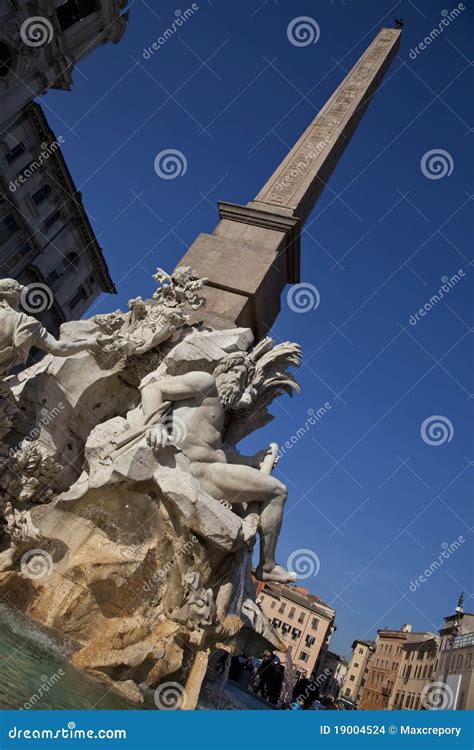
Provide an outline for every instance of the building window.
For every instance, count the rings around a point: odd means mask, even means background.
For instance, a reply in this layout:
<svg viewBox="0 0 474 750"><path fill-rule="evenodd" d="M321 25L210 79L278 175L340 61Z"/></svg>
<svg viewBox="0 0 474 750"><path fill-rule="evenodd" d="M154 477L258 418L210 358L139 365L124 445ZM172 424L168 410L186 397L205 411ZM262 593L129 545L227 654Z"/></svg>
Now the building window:
<svg viewBox="0 0 474 750"><path fill-rule="evenodd" d="M277 618L273 618L272 625L275 627L280 627L282 621Z"/></svg>
<svg viewBox="0 0 474 750"><path fill-rule="evenodd" d="M18 143L7 153L5 157L7 162L10 164L18 157L25 153L25 149L22 143Z"/></svg>
<svg viewBox="0 0 474 750"><path fill-rule="evenodd" d="M51 187L47 184L43 185L37 190L32 195L32 199L35 205L39 205L50 196L51 192Z"/></svg>
<svg viewBox="0 0 474 750"><path fill-rule="evenodd" d="M357 663L355 662L353 666L355 667L353 668L357 668L359 667L359 663Z"/></svg>
<svg viewBox="0 0 474 750"><path fill-rule="evenodd" d="M274 609L276 605L276 604L275 600L272 600L271 603L270 607L272 608L270 609Z"/></svg>
<svg viewBox="0 0 474 750"><path fill-rule="evenodd" d="M86 289L81 285L69 303L69 306L72 310L79 305L80 302L86 300L88 296Z"/></svg>
<svg viewBox="0 0 474 750"><path fill-rule="evenodd" d="M6 243L10 238L14 236L19 229L18 223L12 214L8 214L0 223L0 244Z"/></svg>
<svg viewBox="0 0 474 750"><path fill-rule="evenodd" d="M56 8L56 12L59 24L63 31L67 29L96 11L98 9L96 0L67 0L63 4Z"/></svg>
<svg viewBox="0 0 474 750"><path fill-rule="evenodd" d="M295 607L291 607L288 614L289 619L293 619L295 614Z"/></svg>
<svg viewBox="0 0 474 750"><path fill-rule="evenodd" d="M31 249L31 245L26 241L24 242L23 242L19 249L20 253L25 254L27 254Z"/></svg>
<svg viewBox="0 0 474 750"><path fill-rule="evenodd" d="M284 613L286 606L286 604L282 602L279 608L279 613Z"/></svg>
<svg viewBox="0 0 474 750"><path fill-rule="evenodd" d="M363 649L361 648L359 648L359 654L363 654Z"/></svg>
<svg viewBox="0 0 474 750"><path fill-rule="evenodd" d="M356 681L355 680L355 675L353 674L351 674L349 680L352 682Z"/></svg>
<svg viewBox="0 0 474 750"><path fill-rule="evenodd" d="M300 657L299 657L302 662L307 662L309 658L309 654L303 651L300 652Z"/></svg>
<svg viewBox="0 0 474 750"><path fill-rule="evenodd" d="M5 42L1 41L0 44L0 77L6 77L12 69L13 65L13 56L12 52L10 48Z"/></svg>
<svg viewBox="0 0 474 750"><path fill-rule="evenodd" d="M350 688L346 688L345 691L345 696L350 696L351 692Z"/></svg>
<svg viewBox="0 0 474 750"><path fill-rule="evenodd" d="M301 612L298 619L298 623L302 624L303 622L304 624L305 614L304 612L303 612Z"/></svg>
<svg viewBox="0 0 474 750"><path fill-rule="evenodd" d="M318 618L314 617L312 618L311 627L314 631L315 630L317 629L319 621Z"/></svg>
<svg viewBox="0 0 474 750"><path fill-rule="evenodd" d="M287 634L290 631L291 627L288 623L283 623L282 628L282 632L283 634Z"/></svg>
<svg viewBox="0 0 474 750"><path fill-rule="evenodd" d="M55 283L59 280L60 276L60 275L54 268L48 275L46 281L48 286L54 286Z"/></svg>
<svg viewBox="0 0 474 750"><path fill-rule="evenodd" d="M306 635L305 642L307 647L311 647L315 643L315 639L314 637L310 635Z"/></svg>
<svg viewBox="0 0 474 750"><path fill-rule="evenodd" d="M61 214L59 210L55 210L50 216L48 216L44 223L44 226L45 230L49 230L60 218Z"/></svg>
<svg viewBox="0 0 474 750"><path fill-rule="evenodd" d="M301 631L296 628L293 628L292 631L291 636L293 640L297 640L301 635Z"/></svg>

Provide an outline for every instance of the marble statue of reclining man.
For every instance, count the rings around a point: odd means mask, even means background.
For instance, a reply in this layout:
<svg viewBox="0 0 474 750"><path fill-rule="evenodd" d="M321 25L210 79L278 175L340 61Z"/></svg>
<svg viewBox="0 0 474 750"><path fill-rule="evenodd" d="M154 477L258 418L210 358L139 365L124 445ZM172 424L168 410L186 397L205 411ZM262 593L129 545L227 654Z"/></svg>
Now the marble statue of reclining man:
<svg viewBox="0 0 474 750"><path fill-rule="evenodd" d="M158 379L153 373L145 378L141 385L143 414L146 420L167 402L171 402L171 419L180 437L178 447L188 457L191 472L207 493L217 500L224 500L231 504L256 504L259 513L260 559L256 572L258 580L285 582L293 581L297 576L276 564L275 553L282 522L284 505L287 498L287 487L271 474L278 448L276 444L252 457L245 457L232 450L232 455L226 455L223 435L226 424L226 413L242 400L247 373L244 353L229 354L217 367L212 375L201 371ZM151 424L147 431L147 442L156 453L174 440L165 423Z"/></svg>

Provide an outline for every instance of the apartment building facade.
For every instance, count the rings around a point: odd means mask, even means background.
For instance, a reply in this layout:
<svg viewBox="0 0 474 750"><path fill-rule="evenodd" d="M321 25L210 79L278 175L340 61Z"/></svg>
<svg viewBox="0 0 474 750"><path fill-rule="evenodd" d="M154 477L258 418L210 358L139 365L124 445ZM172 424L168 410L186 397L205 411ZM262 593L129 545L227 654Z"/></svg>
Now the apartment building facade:
<svg viewBox="0 0 474 750"><path fill-rule="evenodd" d="M300 674L310 676L313 671L322 648L328 645L335 628L335 610L318 597L310 593L308 589L300 586L270 583L258 586L258 602L287 648L286 652L277 652L281 660L285 665L287 658L287 653L291 654L292 662Z"/></svg>
<svg viewBox="0 0 474 750"><path fill-rule="evenodd" d="M441 706L447 709L458 710L474 710L474 613L464 613L461 599L455 612L455 613L444 618L443 626L440 630L440 639L437 664L435 670L435 680L445 685L444 694L440 694Z"/></svg>
<svg viewBox="0 0 474 750"><path fill-rule="evenodd" d="M361 692L366 680L370 660L375 650L375 646L373 641L365 640L355 640L352 644L352 653L344 680L342 686L340 696L356 705L358 704Z"/></svg>
<svg viewBox="0 0 474 750"><path fill-rule="evenodd" d="M387 709L390 697L396 681L401 661L403 657L403 647L411 632L411 625L405 624L398 630L381 629L377 631L374 653L370 661L365 684L361 692L359 708L363 710L380 710Z"/></svg>
<svg viewBox="0 0 474 750"><path fill-rule="evenodd" d="M429 691L429 687L433 681L438 652L439 639L435 634L424 633L419 639L406 642L403 646L403 654L394 688L389 700L388 708L395 710L421 710L428 707L424 704L424 697Z"/></svg>
<svg viewBox="0 0 474 750"><path fill-rule="evenodd" d="M36 315L51 332L57 334L61 323L73 319L79 319L101 293L115 293L115 288L80 194L76 188L61 151L61 143L49 126L42 109L37 103L31 103L21 114L0 142L0 277L13 277L30 288L29 305L24 311Z"/></svg>
<svg viewBox="0 0 474 750"><path fill-rule="evenodd" d="M118 43L124 34L129 16L124 10L129 0L15 0L0 0L0 132L7 130L20 112L32 101L52 88L70 91L73 81L72 76L75 65L92 51L107 42Z"/></svg>

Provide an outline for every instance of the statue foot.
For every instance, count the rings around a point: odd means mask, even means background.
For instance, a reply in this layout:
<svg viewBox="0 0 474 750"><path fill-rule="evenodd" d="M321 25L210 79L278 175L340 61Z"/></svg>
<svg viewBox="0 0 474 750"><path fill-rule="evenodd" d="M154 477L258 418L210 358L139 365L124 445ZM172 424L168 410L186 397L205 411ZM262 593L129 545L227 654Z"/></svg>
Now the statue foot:
<svg viewBox="0 0 474 750"><path fill-rule="evenodd" d="M288 571L281 566L276 565L272 567L259 566L256 571L256 578L261 581L277 582L282 583L287 583L294 582L297 577L296 573Z"/></svg>

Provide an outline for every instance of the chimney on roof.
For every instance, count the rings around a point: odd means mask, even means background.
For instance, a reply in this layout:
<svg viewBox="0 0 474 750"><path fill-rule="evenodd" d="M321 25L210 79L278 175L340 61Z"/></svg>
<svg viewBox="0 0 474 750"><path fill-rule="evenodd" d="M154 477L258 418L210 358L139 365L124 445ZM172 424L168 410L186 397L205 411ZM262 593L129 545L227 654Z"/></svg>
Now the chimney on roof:
<svg viewBox="0 0 474 750"><path fill-rule="evenodd" d="M410 624L405 624L400 628L401 632L408 632L408 633L412 631L412 625Z"/></svg>

